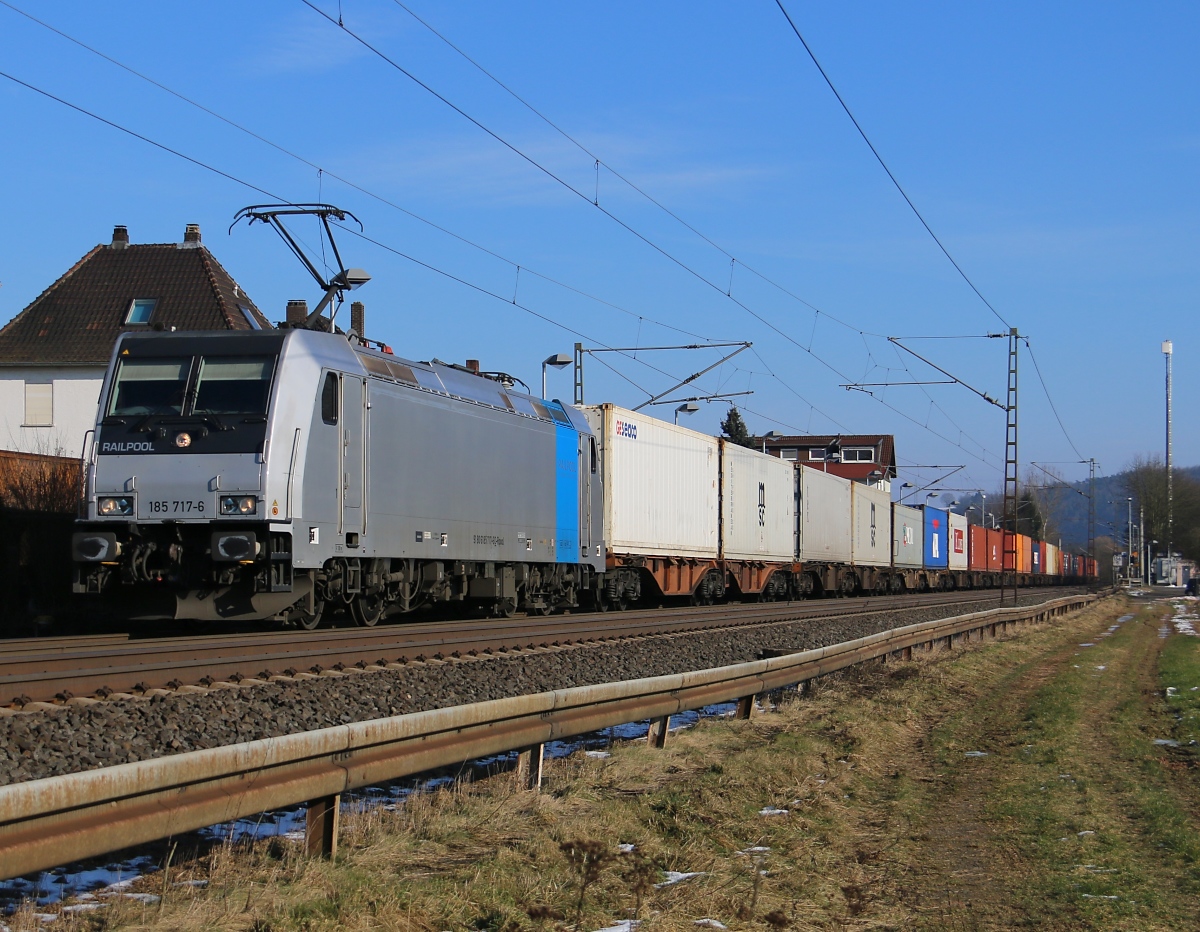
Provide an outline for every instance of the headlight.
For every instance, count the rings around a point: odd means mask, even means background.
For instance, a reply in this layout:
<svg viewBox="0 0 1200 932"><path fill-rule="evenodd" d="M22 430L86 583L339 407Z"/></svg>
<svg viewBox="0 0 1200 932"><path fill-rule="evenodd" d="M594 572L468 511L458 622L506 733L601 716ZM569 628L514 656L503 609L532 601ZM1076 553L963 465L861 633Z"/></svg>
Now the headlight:
<svg viewBox="0 0 1200 932"><path fill-rule="evenodd" d="M256 513L257 503L256 496L223 496L220 500L220 514L225 515L244 515Z"/></svg>
<svg viewBox="0 0 1200 932"><path fill-rule="evenodd" d="M105 497L98 499L97 505L98 513L102 516L126 516L132 514L133 508L131 499L127 497Z"/></svg>

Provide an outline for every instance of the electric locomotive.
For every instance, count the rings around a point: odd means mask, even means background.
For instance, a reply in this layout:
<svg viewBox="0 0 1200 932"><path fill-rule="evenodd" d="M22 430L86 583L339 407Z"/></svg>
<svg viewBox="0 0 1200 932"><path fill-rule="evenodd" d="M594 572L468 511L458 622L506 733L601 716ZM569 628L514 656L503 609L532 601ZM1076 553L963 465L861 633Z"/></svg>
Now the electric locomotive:
<svg viewBox="0 0 1200 932"><path fill-rule="evenodd" d="M344 607L360 625L374 625L385 615L434 603L459 602L501 615L520 609L539 612L593 603L604 564L603 499L595 441L580 411L514 390L512 380L491 378L446 363L402 360L351 335L297 327L272 331L219 333L124 333L118 342L101 393L98 421L85 453L85 515L73 537L74 590L117 600L127 618L275 620L311 629L333 608Z"/></svg>

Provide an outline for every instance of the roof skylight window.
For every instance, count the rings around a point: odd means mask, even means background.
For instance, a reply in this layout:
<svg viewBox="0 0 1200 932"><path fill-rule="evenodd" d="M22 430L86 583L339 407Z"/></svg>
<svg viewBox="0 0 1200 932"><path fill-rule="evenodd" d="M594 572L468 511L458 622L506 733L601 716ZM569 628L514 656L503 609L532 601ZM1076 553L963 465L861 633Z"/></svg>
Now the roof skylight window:
<svg viewBox="0 0 1200 932"><path fill-rule="evenodd" d="M238 305L240 311L251 329L258 330L262 330L261 325L258 319L248 307L244 305Z"/></svg>
<svg viewBox="0 0 1200 932"><path fill-rule="evenodd" d="M157 299L133 299L125 321L126 324L147 324L150 320L157 303Z"/></svg>

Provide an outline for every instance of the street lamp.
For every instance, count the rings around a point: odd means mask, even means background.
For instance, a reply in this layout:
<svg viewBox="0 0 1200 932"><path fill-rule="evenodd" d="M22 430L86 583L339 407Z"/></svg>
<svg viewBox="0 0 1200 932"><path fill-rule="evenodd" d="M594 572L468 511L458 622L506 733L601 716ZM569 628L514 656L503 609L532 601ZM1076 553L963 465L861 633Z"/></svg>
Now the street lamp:
<svg viewBox="0 0 1200 932"><path fill-rule="evenodd" d="M566 354L559 353L551 356L544 360L542 364L542 376L541 397L545 400L547 391L547 366L553 366L554 368L561 369L573 363L572 357Z"/></svg>
<svg viewBox="0 0 1200 932"><path fill-rule="evenodd" d="M680 405L675 409L674 418L675 425L678 425L679 413L694 414L699 410L699 405L694 402L687 402Z"/></svg>
<svg viewBox="0 0 1200 932"><path fill-rule="evenodd" d="M765 454L768 450L766 448L768 440L772 440L782 439L784 435L777 431L771 430L764 434L761 439L761 452Z"/></svg>
<svg viewBox="0 0 1200 932"><path fill-rule="evenodd" d="M914 488L914 483L906 482L901 485L901 494L899 500L902 504L904 498L909 494L903 491L905 489L910 489Z"/></svg>

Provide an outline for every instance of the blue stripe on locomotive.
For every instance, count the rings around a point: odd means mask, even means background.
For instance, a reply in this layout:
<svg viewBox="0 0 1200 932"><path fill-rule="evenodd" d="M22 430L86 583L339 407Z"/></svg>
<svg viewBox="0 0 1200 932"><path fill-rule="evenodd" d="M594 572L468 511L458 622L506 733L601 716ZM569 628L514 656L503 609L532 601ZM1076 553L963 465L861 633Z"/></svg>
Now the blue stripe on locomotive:
<svg viewBox="0 0 1200 932"><path fill-rule="evenodd" d="M556 425L556 491L556 560L560 563L579 563L580 478L579 473L579 434L574 428Z"/></svg>
<svg viewBox="0 0 1200 932"><path fill-rule="evenodd" d="M948 518L945 510L924 506L924 566L931 568L944 568L948 566Z"/></svg>

